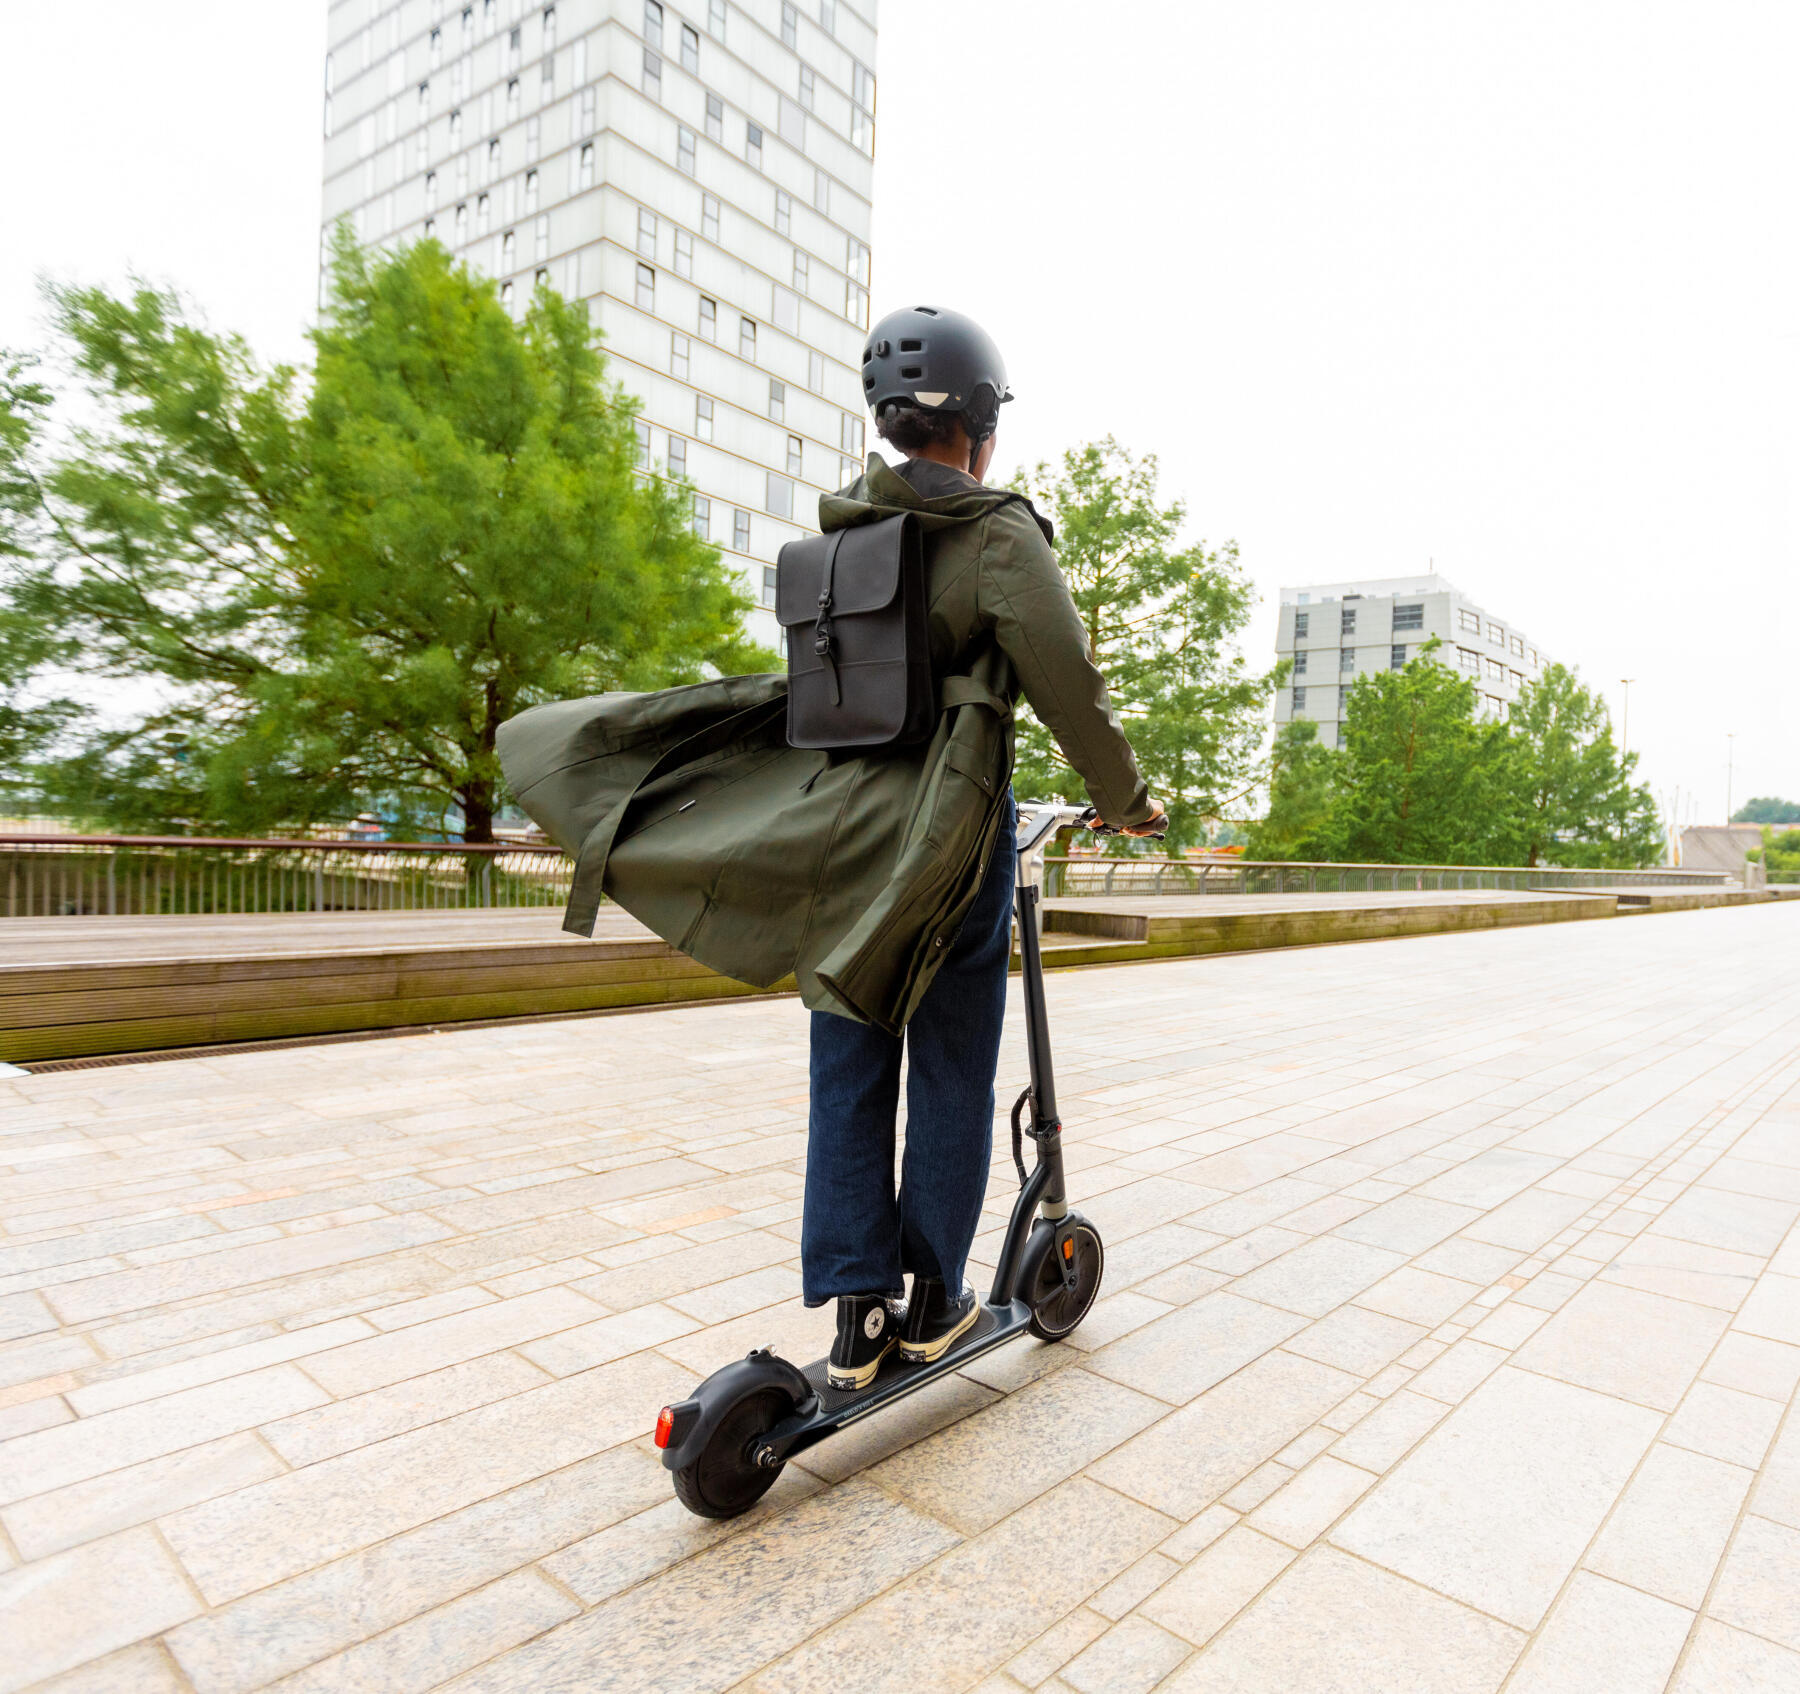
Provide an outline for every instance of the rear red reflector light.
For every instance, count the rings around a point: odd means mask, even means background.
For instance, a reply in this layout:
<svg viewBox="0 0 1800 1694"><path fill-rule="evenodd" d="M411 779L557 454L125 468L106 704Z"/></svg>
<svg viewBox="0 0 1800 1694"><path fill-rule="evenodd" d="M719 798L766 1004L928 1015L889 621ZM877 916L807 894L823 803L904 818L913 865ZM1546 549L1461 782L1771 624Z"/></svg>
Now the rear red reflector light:
<svg viewBox="0 0 1800 1694"><path fill-rule="evenodd" d="M657 1420L654 1433L654 1441L657 1448L665 1450L668 1446L673 1432L674 1422L674 1409L666 1405L661 1411Z"/></svg>

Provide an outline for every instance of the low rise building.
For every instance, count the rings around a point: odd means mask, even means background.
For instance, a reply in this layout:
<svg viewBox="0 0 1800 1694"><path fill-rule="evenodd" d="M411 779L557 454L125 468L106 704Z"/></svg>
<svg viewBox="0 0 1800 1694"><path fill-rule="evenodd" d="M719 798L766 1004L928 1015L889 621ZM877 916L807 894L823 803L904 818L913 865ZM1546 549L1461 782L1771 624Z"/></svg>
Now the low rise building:
<svg viewBox="0 0 1800 1694"><path fill-rule="evenodd" d="M1485 717L1504 718L1524 687L1540 678L1553 659L1513 622L1487 611L1440 575L1282 587L1277 654L1292 661L1292 675L1275 703L1276 726L1298 718L1316 721L1322 745L1339 747L1347 694L1357 676L1404 666L1435 636L1441 644L1435 658L1469 678L1476 690L1478 710Z"/></svg>

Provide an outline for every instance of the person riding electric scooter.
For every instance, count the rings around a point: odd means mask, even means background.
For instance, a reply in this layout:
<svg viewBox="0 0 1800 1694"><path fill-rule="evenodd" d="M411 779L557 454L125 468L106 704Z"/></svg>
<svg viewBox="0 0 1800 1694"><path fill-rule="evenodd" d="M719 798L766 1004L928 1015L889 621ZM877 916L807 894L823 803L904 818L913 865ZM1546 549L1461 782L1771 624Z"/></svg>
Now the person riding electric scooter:
<svg viewBox="0 0 1800 1694"><path fill-rule="evenodd" d="M836 1336L828 1359L805 1373L765 1352L716 1372L688 1403L666 1409L656 1431L682 1500L698 1513L729 1516L761 1495L788 1454L1029 1326L1039 1335L1066 1335L1092 1303L1102 1265L1098 1232L1066 1209L1033 909L1020 912L1038 1169L1024 1185L986 1307L963 1274L985 1194L1015 895L1032 901L1023 872L1058 822L1084 821L1136 835L1162 834L1167 820L1148 796L1051 547L1051 528L1020 495L985 489L1001 404L1012 399L997 346L973 321L939 307L892 312L871 331L861 364L865 396L881 438L907 456L898 470L873 455L863 478L820 504L826 534L909 512L922 529L932 675L982 677L1004 714L999 814L953 929L933 936L923 987L900 1026L828 999L812 1011L810 1115L801 1250L805 1304L836 1302ZM1022 693L1087 785L1094 809L1032 808L1014 835L1010 785L1014 743L1009 704ZM934 792L938 807L975 816L994 799L957 773L991 789L993 775L965 753ZM876 853L886 821L876 805L857 815L855 782L846 784L839 826L867 832ZM898 1194L893 1180L901 1058L907 1059L907 1130ZM875 790L885 752L829 767L864 765ZM962 821L953 814L938 832L952 842Z"/></svg>

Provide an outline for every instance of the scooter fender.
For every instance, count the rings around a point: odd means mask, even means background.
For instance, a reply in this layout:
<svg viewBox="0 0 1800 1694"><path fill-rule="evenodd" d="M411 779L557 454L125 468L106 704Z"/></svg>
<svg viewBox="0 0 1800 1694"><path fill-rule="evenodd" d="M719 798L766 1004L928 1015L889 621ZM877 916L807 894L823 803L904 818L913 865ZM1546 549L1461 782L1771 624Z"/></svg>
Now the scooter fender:
<svg viewBox="0 0 1800 1694"><path fill-rule="evenodd" d="M698 1459L726 1412L749 1393L771 1386L780 1388L791 1397L795 1411L809 1408L817 1397L813 1386L798 1367L767 1349L760 1349L715 1371L699 1385L691 1399L670 1405L673 1416L673 1437L661 1453L665 1469L677 1471Z"/></svg>
<svg viewBox="0 0 1800 1694"><path fill-rule="evenodd" d="M1088 1222L1084 1215L1071 1209L1063 1219L1055 1222L1039 1217L1034 1223L1020 1257L1018 1274L1012 1292L1015 1299L1028 1299L1027 1291L1036 1286L1041 1264L1045 1257L1053 1253L1055 1242L1062 1231Z"/></svg>

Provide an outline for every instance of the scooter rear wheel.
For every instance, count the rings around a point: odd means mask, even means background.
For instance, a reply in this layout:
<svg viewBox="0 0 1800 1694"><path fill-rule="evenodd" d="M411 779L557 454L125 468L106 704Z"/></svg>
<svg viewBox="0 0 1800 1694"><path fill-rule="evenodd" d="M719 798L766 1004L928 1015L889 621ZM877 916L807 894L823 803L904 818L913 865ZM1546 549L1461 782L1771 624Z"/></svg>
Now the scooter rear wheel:
<svg viewBox="0 0 1800 1694"><path fill-rule="evenodd" d="M672 1472L675 1491L682 1504L694 1514L711 1518L731 1518L749 1509L775 1482L785 1465L766 1467L755 1464L750 1452L757 1439L792 1411L791 1397L779 1388L767 1387L749 1392L727 1410L695 1461Z"/></svg>
<svg viewBox="0 0 1800 1694"><path fill-rule="evenodd" d="M1067 1285L1053 1248L1039 1254L1025 1297L1031 1309L1030 1332L1042 1339L1054 1341L1069 1335L1081 1322L1096 1299L1104 1272L1104 1247L1097 1230L1086 1218L1078 1218L1072 1231L1074 1288Z"/></svg>

